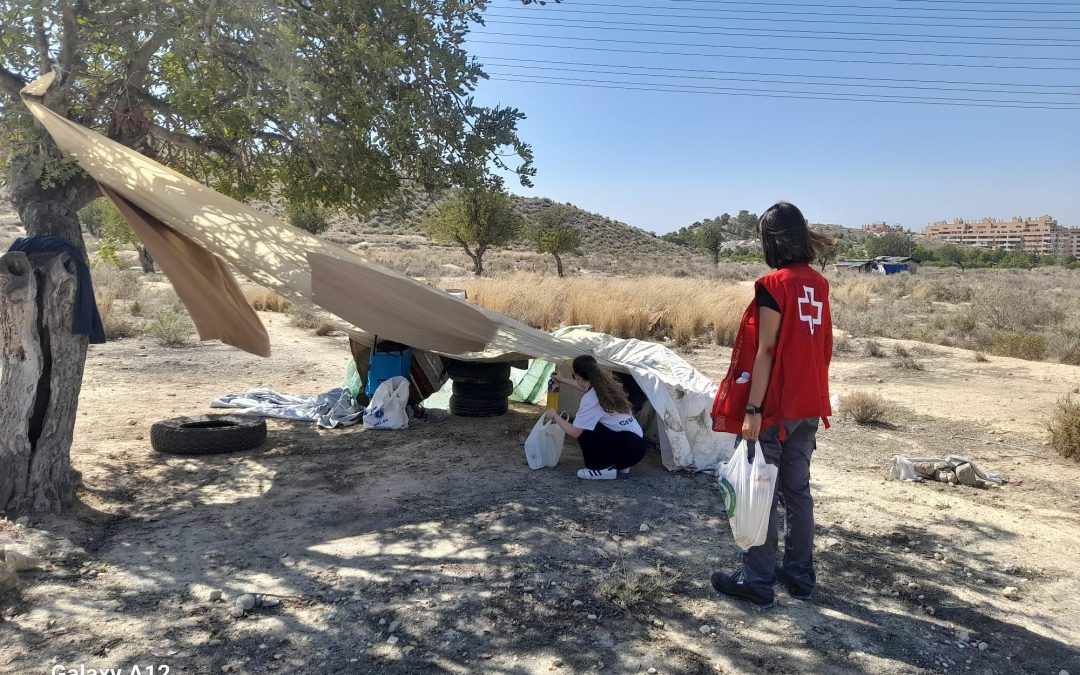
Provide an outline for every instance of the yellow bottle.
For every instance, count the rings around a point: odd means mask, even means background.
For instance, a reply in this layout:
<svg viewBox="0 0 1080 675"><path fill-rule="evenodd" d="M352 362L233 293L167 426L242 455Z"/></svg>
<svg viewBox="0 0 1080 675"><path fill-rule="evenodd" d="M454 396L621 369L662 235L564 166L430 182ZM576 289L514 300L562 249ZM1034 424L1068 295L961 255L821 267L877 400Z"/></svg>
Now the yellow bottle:
<svg viewBox="0 0 1080 675"><path fill-rule="evenodd" d="M546 405L547 409L558 409L559 399L559 390L560 392L559 382L553 377L548 380L548 389Z"/></svg>

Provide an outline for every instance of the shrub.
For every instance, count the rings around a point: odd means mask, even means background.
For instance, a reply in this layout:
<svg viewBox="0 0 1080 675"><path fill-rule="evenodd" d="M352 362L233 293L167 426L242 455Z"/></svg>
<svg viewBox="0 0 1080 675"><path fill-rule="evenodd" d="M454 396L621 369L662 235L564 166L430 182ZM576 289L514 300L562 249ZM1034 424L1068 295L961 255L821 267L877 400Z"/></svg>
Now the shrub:
<svg viewBox="0 0 1080 675"><path fill-rule="evenodd" d="M1047 349L1051 357L1061 363L1071 365L1080 365L1080 327L1073 326L1059 330L1050 336Z"/></svg>
<svg viewBox="0 0 1080 675"><path fill-rule="evenodd" d="M851 339L846 336L848 335L842 335L833 339L833 354L850 353L855 350Z"/></svg>
<svg viewBox="0 0 1080 675"><path fill-rule="evenodd" d="M286 215L289 222L293 226L313 234L318 235L329 228L328 211L320 206L307 204L290 204L286 211Z"/></svg>
<svg viewBox="0 0 1080 675"><path fill-rule="evenodd" d="M121 306L117 301L115 296L111 290L107 290L104 294L97 292L97 304L107 341L111 340L136 336L137 332L135 324L123 314Z"/></svg>
<svg viewBox="0 0 1080 675"><path fill-rule="evenodd" d="M325 336L329 335L335 331L336 327L311 314L294 306L290 306L285 312L289 319L289 323L296 327L311 330L318 336Z"/></svg>
<svg viewBox="0 0 1080 675"><path fill-rule="evenodd" d="M990 352L995 355L1035 361L1043 360L1046 356L1047 346L1046 336L1032 333L1002 333L994 336L990 346Z"/></svg>
<svg viewBox="0 0 1080 675"><path fill-rule="evenodd" d="M663 594L671 591L680 576L676 573L668 570L663 570L658 563L655 570L642 573L618 573L600 583L597 590L599 596L625 609L641 604Z"/></svg>
<svg viewBox="0 0 1080 675"><path fill-rule="evenodd" d="M893 366L898 369L913 371L924 371L924 364L910 354L905 351L904 355L898 355L896 359L893 362Z"/></svg>
<svg viewBox="0 0 1080 675"><path fill-rule="evenodd" d="M144 328L144 333L153 339L160 345L166 347L178 347L186 345L196 330L189 317L184 311L177 311L175 306L170 309L163 309L156 312Z"/></svg>
<svg viewBox="0 0 1080 675"><path fill-rule="evenodd" d="M974 355L974 361L981 363L989 362L989 359L984 353L980 352L976 352Z"/></svg>
<svg viewBox="0 0 1080 675"><path fill-rule="evenodd" d="M885 422L890 413L890 407L887 401L879 395L868 392L857 391L842 397L840 408L841 412L850 415L857 424L880 424Z"/></svg>
<svg viewBox="0 0 1080 675"><path fill-rule="evenodd" d="M1050 434L1050 444L1061 456L1069 459L1080 460L1080 402L1074 400L1070 397L1066 397L1058 402L1047 424L1047 428Z"/></svg>
<svg viewBox="0 0 1080 675"><path fill-rule="evenodd" d="M277 312L282 313L287 311L290 307L290 303L282 297L271 291L262 287L252 287L250 286L243 289L244 296L251 306L257 311Z"/></svg>
<svg viewBox="0 0 1080 675"><path fill-rule="evenodd" d="M874 340L867 340L863 346L864 354L869 357L874 358L883 358L886 356L881 344Z"/></svg>

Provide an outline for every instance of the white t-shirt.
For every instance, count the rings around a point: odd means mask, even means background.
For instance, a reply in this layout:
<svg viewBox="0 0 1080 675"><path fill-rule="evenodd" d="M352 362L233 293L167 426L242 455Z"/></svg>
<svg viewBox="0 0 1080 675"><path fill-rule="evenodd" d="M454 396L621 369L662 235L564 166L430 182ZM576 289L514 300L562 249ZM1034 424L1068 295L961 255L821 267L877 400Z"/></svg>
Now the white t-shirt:
<svg viewBox="0 0 1080 675"><path fill-rule="evenodd" d="M632 432L639 437L643 436L643 430L633 415L624 413L610 413L602 409L595 390L591 389L582 396L573 425L577 428L589 431L595 430L597 423L603 424L607 428L617 432L627 431Z"/></svg>

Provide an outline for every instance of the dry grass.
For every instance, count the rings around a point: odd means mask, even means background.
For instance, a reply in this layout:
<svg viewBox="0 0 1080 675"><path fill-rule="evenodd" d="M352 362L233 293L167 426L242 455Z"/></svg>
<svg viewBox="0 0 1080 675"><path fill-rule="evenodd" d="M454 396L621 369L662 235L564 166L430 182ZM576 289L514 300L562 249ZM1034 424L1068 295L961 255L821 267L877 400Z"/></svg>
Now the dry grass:
<svg viewBox="0 0 1080 675"><path fill-rule="evenodd" d="M1068 397L1059 401L1052 413L1047 425L1050 436L1051 446L1063 457L1080 461L1080 402Z"/></svg>
<svg viewBox="0 0 1080 675"><path fill-rule="evenodd" d="M1040 361L1047 357L1047 341L1044 335L1033 333L1003 333L995 336L988 350L995 355L1035 361Z"/></svg>
<svg viewBox="0 0 1080 675"><path fill-rule="evenodd" d="M704 283L698 280L663 277L623 278L563 278L520 273L509 277L455 282L467 290L470 299L483 307L506 314L536 328L549 331L565 325L590 324L594 330L619 337L645 339L668 338L680 346L707 335L720 344L731 344L737 332L742 315L751 297L751 287L722 282Z"/></svg>
<svg viewBox="0 0 1080 675"><path fill-rule="evenodd" d="M336 327L294 306L290 306L285 312L289 319L289 323L296 327L313 331L317 336L326 336L330 335L336 331Z"/></svg>
<svg viewBox="0 0 1080 675"><path fill-rule="evenodd" d="M195 328L190 318L185 311L179 310L174 305L173 307L156 311L144 327L143 333L153 339L160 345L166 347L180 347L188 344L195 333Z"/></svg>
<svg viewBox="0 0 1080 675"><path fill-rule="evenodd" d="M856 423L865 425L872 424L881 424L886 422L891 412L891 408L888 402L879 395L868 392L856 391L841 398L840 411L850 416Z"/></svg>
<svg viewBox="0 0 1080 675"><path fill-rule="evenodd" d="M257 311L261 311L283 313L289 309L290 303L282 297L271 291L259 286L246 286L242 289L246 300Z"/></svg>
<svg viewBox="0 0 1080 675"><path fill-rule="evenodd" d="M621 571L602 581L597 588L598 595L623 608L628 609L654 599L671 591L679 578L679 574L673 571L664 569L658 563L655 569L640 573L629 573Z"/></svg>
<svg viewBox="0 0 1080 675"><path fill-rule="evenodd" d="M886 356L885 352L880 343L875 340L867 340L863 346L863 352L865 356L873 358L883 358Z"/></svg>

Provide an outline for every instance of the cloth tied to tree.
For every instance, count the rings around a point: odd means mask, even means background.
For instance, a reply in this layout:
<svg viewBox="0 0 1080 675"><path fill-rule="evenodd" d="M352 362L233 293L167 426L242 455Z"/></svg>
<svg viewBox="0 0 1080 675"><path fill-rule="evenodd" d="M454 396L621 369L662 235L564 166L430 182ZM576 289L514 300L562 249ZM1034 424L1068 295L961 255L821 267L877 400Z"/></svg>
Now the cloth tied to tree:
<svg viewBox="0 0 1080 675"><path fill-rule="evenodd" d="M57 237L28 237L17 239L8 251L20 251L29 255L45 253L59 254L64 253L68 254L76 266L77 289L72 331L73 335L87 335L91 344L102 344L107 341L102 321L95 300L90 269L81 251L71 243Z"/></svg>

